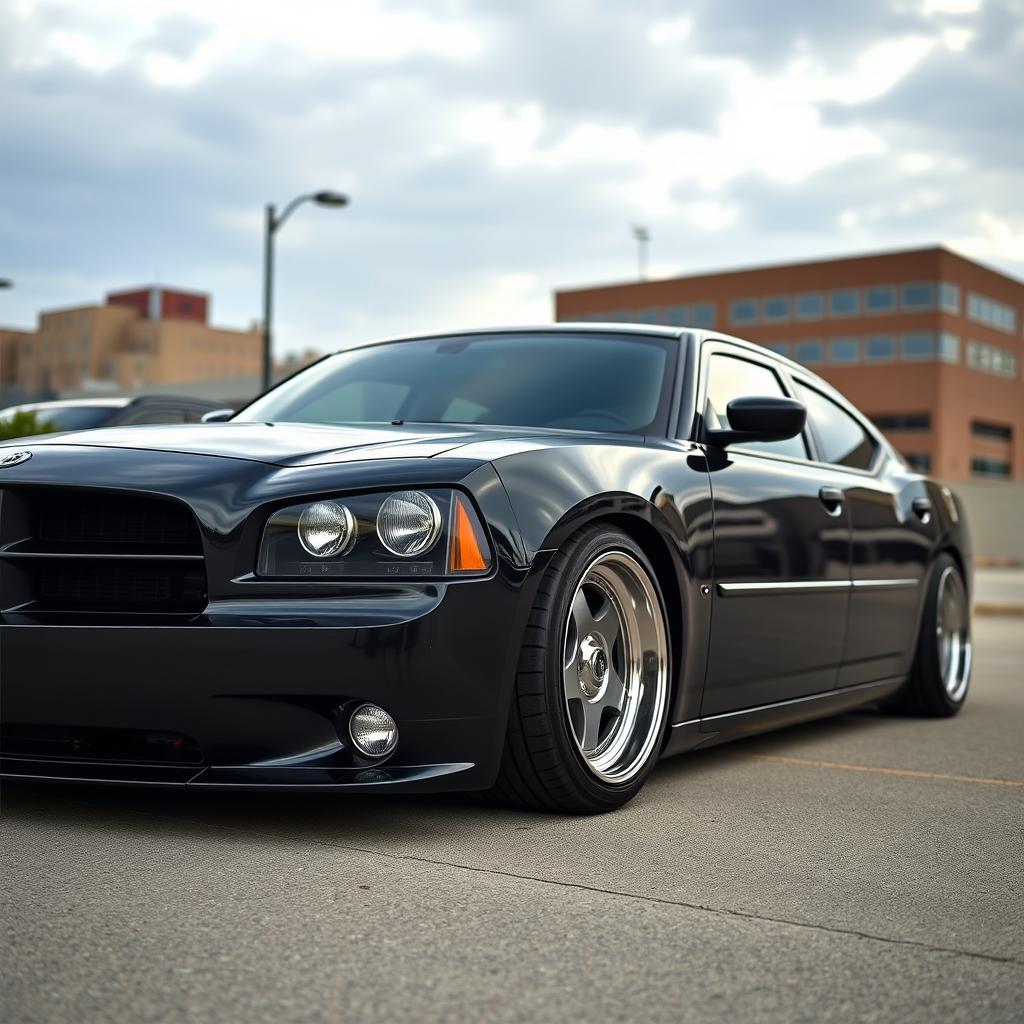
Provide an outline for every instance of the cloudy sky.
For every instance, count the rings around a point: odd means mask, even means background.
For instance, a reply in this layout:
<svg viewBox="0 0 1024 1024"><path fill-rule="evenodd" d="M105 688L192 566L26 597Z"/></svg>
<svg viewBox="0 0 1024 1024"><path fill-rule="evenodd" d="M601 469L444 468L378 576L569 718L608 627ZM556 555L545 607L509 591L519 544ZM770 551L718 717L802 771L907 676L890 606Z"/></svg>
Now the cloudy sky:
<svg viewBox="0 0 1024 1024"><path fill-rule="evenodd" d="M351 193L353 205L342 211L303 207L279 236L277 333L281 348L334 347L372 336L446 326L550 320L553 288L631 278L637 265L630 223L650 225L654 276L940 241L1002 269L1024 277L1024 0L451 0L326 2L234 0L0 0L0 275L16 279L15 290L0 292L0 323L29 326L38 309L94 301L108 289L153 281L211 291L216 323L244 327L259 313L262 204L327 186Z"/></svg>

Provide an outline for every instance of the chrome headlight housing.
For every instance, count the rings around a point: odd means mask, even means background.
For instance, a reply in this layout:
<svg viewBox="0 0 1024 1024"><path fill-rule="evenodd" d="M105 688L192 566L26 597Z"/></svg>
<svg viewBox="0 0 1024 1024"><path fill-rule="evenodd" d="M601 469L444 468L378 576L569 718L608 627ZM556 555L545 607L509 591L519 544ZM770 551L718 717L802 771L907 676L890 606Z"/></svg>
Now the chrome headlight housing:
<svg viewBox="0 0 1024 1024"><path fill-rule="evenodd" d="M430 488L333 497L284 507L272 513L264 528L257 566L258 577L331 579L390 578L444 578L486 575L492 566L491 549L476 509L468 496L453 489Z"/></svg>

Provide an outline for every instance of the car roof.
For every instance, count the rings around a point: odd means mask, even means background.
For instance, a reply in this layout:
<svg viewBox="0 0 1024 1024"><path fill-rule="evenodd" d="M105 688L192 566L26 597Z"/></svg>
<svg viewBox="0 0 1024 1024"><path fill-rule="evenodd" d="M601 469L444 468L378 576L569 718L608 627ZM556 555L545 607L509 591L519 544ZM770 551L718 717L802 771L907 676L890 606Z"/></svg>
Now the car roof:
<svg viewBox="0 0 1024 1024"><path fill-rule="evenodd" d="M94 407L115 409L124 407L131 403L131 398L119 397L110 397L108 398L92 398L57 400L16 405L4 410L6 412L30 412L61 409L66 408Z"/></svg>

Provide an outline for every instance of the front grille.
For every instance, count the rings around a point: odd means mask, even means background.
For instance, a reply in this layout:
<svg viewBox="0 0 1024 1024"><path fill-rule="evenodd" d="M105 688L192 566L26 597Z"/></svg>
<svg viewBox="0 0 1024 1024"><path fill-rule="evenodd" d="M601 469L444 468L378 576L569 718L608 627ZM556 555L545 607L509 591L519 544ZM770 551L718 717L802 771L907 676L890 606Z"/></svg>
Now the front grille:
<svg viewBox="0 0 1024 1024"><path fill-rule="evenodd" d="M94 547L110 550L136 550L151 553L202 554L195 520L187 508L172 502L144 498L62 492L38 502L38 540L48 546L90 549Z"/></svg>
<svg viewBox="0 0 1024 1024"><path fill-rule="evenodd" d="M195 517L187 507L169 499L114 492L85 492L68 489L43 487L0 490L0 610L29 612L158 613L195 614L206 605L206 577L201 538Z"/></svg>

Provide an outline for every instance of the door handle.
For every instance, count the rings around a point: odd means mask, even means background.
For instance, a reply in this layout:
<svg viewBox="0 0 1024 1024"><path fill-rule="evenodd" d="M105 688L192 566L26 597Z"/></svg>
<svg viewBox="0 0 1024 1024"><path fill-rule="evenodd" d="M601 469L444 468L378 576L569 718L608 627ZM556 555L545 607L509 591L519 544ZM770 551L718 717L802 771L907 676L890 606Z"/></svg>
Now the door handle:
<svg viewBox="0 0 1024 1024"><path fill-rule="evenodd" d="M822 487L819 491L819 498L824 506L828 514L832 516L837 516L841 514L843 507L844 497L844 493L841 489L829 487Z"/></svg>
<svg viewBox="0 0 1024 1024"><path fill-rule="evenodd" d="M912 504L912 508L914 512L923 523L927 524L931 520L932 505L931 500L925 497L920 497L913 500Z"/></svg>

